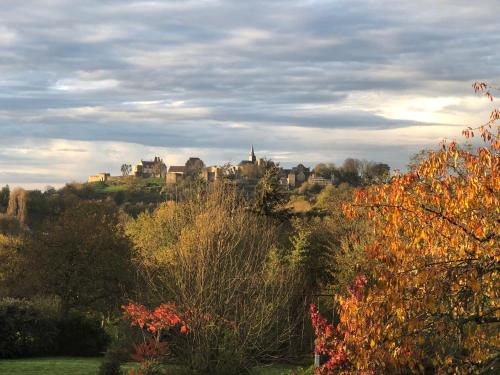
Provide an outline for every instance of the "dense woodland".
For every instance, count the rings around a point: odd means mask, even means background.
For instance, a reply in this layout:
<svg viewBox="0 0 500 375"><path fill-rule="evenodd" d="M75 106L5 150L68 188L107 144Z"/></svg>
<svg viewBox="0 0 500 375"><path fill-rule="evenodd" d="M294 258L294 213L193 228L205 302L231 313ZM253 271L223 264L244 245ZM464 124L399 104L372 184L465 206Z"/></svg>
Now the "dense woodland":
<svg viewBox="0 0 500 375"><path fill-rule="evenodd" d="M500 368L499 325L499 224L500 160L497 121L500 115L495 109L488 124L464 131L467 137L481 138L481 145L465 147L452 141L414 157L407 172L390 175L350 158L339 168L325 163L316 167L316 173L342 176L335 185L324 187L306 185L291 191L280 185L276 166L271 164L263 170L250 196L228 179L206 184L195 177L176 195L158 179L130 180L120 185L92 184L70 184L59 190L48 188L45 192L1 189L0 198L0 358L45 355L94 355L106 352L101 374L119 373L119 362L132 358L141 362L140 374L159 374L163 361L182 365L177 373L200 374L246 374L254 364L278 361L301 363L314 352L321 354L321 366L314 370L322 374L351 373L428 373L498 373ZM476 90L488 92L488 86L477 86Z"/></svg>

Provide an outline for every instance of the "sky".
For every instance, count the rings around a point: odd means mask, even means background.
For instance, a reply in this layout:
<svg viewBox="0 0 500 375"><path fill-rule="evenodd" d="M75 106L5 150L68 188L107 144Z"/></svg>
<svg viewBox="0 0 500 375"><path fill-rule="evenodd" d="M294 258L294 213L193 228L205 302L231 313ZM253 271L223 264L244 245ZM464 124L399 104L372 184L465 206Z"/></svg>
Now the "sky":
<svg viewBox="0 0 500 375"><path fill-rule="evenodd" d="M103 172L119 173L121 164L162 157L168 165L183 164L189 156L199 156L208 164L236 163L246 158L252 143L258 157L268 157L286 166L324 162L340 163L348 157L384 162L396 169L403 169L414 152L437 145L443 138L459 140L462 128L486 122L492 104L472 92L471 85L476 79L500 84L500 0L437 0L401 1L386 0L275 0L181 0L177 1L67 0L12 1L0 0L0 185L33 187L58 186L71 181L85 181L88 175Z"/></svg>

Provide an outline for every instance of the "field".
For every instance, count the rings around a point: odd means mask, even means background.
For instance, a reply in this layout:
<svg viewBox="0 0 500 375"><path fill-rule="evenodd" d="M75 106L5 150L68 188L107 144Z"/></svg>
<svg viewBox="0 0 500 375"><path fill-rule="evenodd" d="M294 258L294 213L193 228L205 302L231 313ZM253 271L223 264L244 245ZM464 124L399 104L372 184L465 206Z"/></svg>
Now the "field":
<svg viewBox="0 0 500 375"><path fill-rule="evenodd" d="M95 375L101 362L101 358L76 358L62 357L58 358L36 358L8 360L0 360L0 374L5 375ZM263 366L255 368L253 375L275 375L290 374L295 367L287 366L271 365L273 366ZM127 369L135 368L136 364L132 363L128 363L121 367Z"/></svg>

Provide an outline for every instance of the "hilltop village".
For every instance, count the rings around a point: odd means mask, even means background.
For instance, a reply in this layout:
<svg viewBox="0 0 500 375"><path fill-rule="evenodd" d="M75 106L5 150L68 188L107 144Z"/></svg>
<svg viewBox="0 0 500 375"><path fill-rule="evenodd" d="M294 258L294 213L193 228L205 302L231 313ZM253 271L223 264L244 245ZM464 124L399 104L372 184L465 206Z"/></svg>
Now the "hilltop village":
<svg viewBox="0 0 500 375"><path fill-rule="evenodd" d="M111 176L110 173L101 173L88 177L88 183L99 182L106 182L112 180L116 181L125 178L130 178L130 176L137 178L147 178L152 177L164 179L167 185L176 185L190 178L199 177L208 182L216 181L222 178L227 178L243 184L255 182L263 173L268 167L278 167L280 178L280 184L292 189L298 187L307 181L310 184L322 186L330 185L335 183L335 175L333 174L329 177L323 176L313 171L301 164L289 169L283 168L276 164L270 160L262 158L257 159L254 149L253 144L246 160L242 160L238 165L227 164L223 166L205 166L204 162L198 157L191 157L186 161L185 165L172 165L168 167L161 158L157 156L152 160L141 160L138 164L132 165L123 164L121 168L122 176Z"/></svg>

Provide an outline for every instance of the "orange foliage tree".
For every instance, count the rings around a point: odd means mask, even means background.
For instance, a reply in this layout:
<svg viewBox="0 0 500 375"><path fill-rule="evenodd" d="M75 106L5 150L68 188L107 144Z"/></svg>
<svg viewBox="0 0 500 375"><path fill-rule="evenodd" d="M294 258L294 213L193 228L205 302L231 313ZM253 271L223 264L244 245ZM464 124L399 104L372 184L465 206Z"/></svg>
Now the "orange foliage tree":
<svg viewBox="0 0 500 375"><path fill-rule="evenodd" d="M361 298L353 298L353 294L338 298L340 321L326 338L343 358L339 366L328 362L317 371L322 374L349 372L362 373L485 373L497 371L500 366L499 242L500 225L499 126L500 112L494 109L487 124L474 128L464 130L465 137L474 137L474 132L481 134L484 143L474 151L470 151L453 142L443 143L439 150L431 152L408 173L394 176L389 183L357 191L354 202L343 208L347 216L367 216L373 224L374 240L366 248L367 255L379 262ZM478 82L473 86L476 92L482 92L492 100L491 87ZM325 340L325 332L320 332L318 338Z"/></svg>

